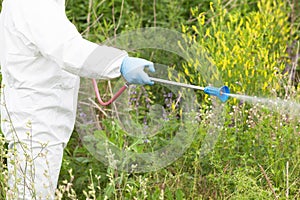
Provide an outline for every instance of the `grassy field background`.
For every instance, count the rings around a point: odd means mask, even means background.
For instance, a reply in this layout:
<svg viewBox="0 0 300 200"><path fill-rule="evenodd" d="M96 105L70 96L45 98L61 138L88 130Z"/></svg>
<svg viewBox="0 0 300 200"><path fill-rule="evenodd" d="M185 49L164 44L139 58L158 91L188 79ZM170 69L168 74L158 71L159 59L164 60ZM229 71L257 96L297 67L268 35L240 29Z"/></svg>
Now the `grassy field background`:
<svg viewBox="0 0 300 200"><path fill-rule="evenodd" d="M212 74L212 82L220 79L235 93L274 99L278 98L285 102L275 106L268 103L262 106L244 99L230 98L223 106L222 127L218 128L219 134L213 149L203 156L200 151L205 138L212 126L209 122L214 116L212 99L200 92L196 93L199 105L199 129L192 143L182 156L175 162L160 170L144 173L131 173L118 171L103 164L92 155L84 145L79 133L75 130L65 151L57 193L57 199L201 199L300 199L300 120L299 107L300 103L299 70L300 3L296 0L241 0L211 1L177 0L150 1L138 0L134 1L118 0L66 0L66 13L71 22L74 23L84 38L100 44L108 38L112 38L127 31L148 27L161 27L180 32L187 43L193 43L194 47L203 51L195 51L197 56L186 63L176 57L168 56L161 52L150 51L132 53L133 56L141 56L158 62L163 60L179 72L190 84L199 85L211 84L201 71L201 64L198 59L202 57L204 52L209 55L211 64L217 67L218 74ZM0 134L0 199L5 199L7 175L6 168L6 146L4 138ZM124 132L112 123L113 119L100 116L104 123L102 131L117 145L123 147L127 145L119 136ZM149 96L150 103L159 102L163 104L171 99L166 96L156 94L160 88L143 87ZM147 110L147 103L134 104L140 110ZM110 84L99 85L101 91L109 91ZM155 142L164 144L164 135L158 135ZM111 107L102 109L110 113ZM136 152L143 151L137 147ZM165 129L172 130L171 126Z"/></svg>

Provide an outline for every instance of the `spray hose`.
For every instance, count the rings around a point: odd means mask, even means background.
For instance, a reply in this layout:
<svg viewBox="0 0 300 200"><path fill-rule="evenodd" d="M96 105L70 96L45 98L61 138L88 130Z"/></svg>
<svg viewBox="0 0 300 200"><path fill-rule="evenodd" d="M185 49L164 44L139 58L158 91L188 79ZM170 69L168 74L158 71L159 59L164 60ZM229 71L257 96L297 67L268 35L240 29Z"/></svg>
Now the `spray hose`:
<svg viewBox="0 0 300 200"><path fill-rule="evenodd" d="M150 80L157 82L166 84L171 85L193 89L205 91L203 92L206 93L206 94L218 97L222 102L225 102L229 98L230 90L227 86L223 86L219 88L214 87L210 86L204 87L193 85L166 80L158 78L150 77ZM121 87L117 93L109 100L106 102L103 101L100 96L99 91L97 84L97 81L94 79L92 79L94 90L98 101L100 105L105 106L109 105L113 102L128 88L129 84L130 83L125 83L125 85Z"/></svg>
<svg viewBox="0 0 300 200"><path fill-rule="evenodd" d="M98 86L97 85L97 81L94 79L92 79L94 90L98 101L100 105L105 106L109 105L113 102L128 88L129 84L127 83L119 89L119 90L109 101L105 102L101 99L99 92Z"/></svg>

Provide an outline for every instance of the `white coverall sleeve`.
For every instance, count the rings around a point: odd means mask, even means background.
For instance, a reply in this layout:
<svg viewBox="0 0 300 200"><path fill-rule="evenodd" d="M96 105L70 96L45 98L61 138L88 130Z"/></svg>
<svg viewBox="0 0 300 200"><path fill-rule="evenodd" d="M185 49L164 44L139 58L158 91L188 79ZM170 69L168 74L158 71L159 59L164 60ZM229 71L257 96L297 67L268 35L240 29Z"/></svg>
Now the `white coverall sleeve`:
<svg viewBox="0 0 300 200"><path fill-rule="evenodd" d="M19 5L20 12L16 15L23 19L16 20L21 23L16 24L18 31L37 47L40 53L47 58L55 61L60 67L69 72L77 75L91 78L104 79L114 78L120 76L120 66L125 56L127 56L127 52L113 47L101 46L83 39L82 37L75 27L67 18L64 12L54 0L28 0L26 1L16 1Z"/></svg>

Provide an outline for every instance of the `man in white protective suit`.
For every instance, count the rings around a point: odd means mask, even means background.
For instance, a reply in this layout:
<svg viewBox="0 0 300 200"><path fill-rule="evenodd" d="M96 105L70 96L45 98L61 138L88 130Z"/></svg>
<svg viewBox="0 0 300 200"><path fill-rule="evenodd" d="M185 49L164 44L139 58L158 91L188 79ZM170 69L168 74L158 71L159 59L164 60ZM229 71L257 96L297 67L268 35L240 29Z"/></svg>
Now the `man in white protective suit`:
<svg viewBox="0 0 300 200"><path fill-rule="evenodd" d="M111 47L98 45L83 39L75 27L67 18L65 14L65 0L3 0L0 18L0 56L2 77L1 108L1 129L8 143L9 154L8 158L9 188L6 199L54 199L64 148L68 142L74 127L80 76L99 79L111 79L122 75L130 84L154 84L143 70L146 66L154 73L154 67L152 62L139 58L129 57L126 51Z"/></svg>

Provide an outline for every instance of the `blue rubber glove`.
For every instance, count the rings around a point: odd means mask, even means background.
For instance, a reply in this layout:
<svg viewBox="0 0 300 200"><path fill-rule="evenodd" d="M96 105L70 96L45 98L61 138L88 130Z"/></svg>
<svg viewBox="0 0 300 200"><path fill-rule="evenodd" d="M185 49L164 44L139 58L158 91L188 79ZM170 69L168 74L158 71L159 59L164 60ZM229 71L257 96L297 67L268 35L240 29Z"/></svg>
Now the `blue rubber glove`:
<svg viewBox="0 0 300 200"><path fill-rule="evenodd" d="M126 57L122 62L120 71L122 75L126 80L128 83L133 84L145 84L152 85L155 83L154 82L150 80L149 76L144 72L144 68L146 67L148 68L150 72L155 72L154 65L153 63L144 59L132 57Z"/></svg>

